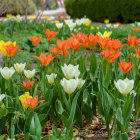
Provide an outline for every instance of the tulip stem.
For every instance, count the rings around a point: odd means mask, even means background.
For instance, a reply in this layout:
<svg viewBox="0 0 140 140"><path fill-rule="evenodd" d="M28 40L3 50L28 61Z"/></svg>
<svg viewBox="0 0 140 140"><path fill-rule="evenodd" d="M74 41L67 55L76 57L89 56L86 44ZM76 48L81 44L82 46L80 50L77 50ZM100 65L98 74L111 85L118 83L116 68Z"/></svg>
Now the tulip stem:
<svg viewBox="0 0 140 140"><path fill-rule="evenodd" d="M74 63L75 51L73 53L73 65Z"/></svg>
<svg viewBox="0 0 140 140"><path fill-rule="evenodd" d="M137 68L137 72L139 72L139 71L140 59L139 59Z"/></svg>
<svg viewBox="0 0 140 140"><path fill-rule="evenodd" d="M45 66L44 75L44 94L45 96L46 86L46 82L45 78L46 74L46 68Z"/></svg>
<svg viewBox="0 0 140 140"><path fill-rule="evenodd" d="M9 62L9 68L11 65L11 56Z"/></svg>
<svg viewBox="0 0 140 140"><path fill-rule="evenodd" d="M71 104L70 95L69 96L69 104Z"/></svg>

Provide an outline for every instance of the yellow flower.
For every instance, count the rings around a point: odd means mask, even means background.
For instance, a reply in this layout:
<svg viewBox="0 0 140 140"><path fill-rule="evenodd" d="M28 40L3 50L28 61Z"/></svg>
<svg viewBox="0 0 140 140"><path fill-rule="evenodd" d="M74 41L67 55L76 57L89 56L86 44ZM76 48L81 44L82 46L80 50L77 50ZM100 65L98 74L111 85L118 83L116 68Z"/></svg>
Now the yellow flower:
<svg viewBox="0 0 140 140"><path fill-rule="evenodd" d="M14 44L12 45L16 46L16 42L14 42L12 43L11 41L5 42L2 40L0 42L0 52L6 56L7 56L7 53L5 48L3 47L10 44Z"/></svg>
<svg viewBox="0 0 140 140"><path fill-rule="evenodd" d="M6 14L6 18L11 18L13 16L10 14Z"/></svg>
<svg viewBox="0 0 140 140"><path fill-rule="evenodd" d="M103 34L99 32L98 31L98 36L99 34L102 38L109 37L110 37L112 33L112 31L110 32L105 31Z"/></svg>
<svg viewBox="0 0 140 140"><path fill-rule="evenodd" d="M55 24L59 23L59 21L55 20L54 22Z"/></svg>
<svg viewBox="0 0 140 140"><path fill-rule="evenodd" d="M26 99L27 98L32 98L32 95L31 97L29 92L25 92L25 94L21 95L19 98L19 99L21 102L24 108L27 109L28 107L28 105L22 103L27 102Z"/></svg>
<svg viewBox="0 0 140 140"><path fill-rule="evenodd" d="M6 41L8 42L0 41L0 52L4 54L6 57L7 55L7 53L4 47L5 46L12 44L15 46L16 46L16 42Z"/></svg>
<svg viewBox="0 0 140 140"><path fill-rule="evenodd" d="M5 105L3 103L1 106L0 104L0 108L5 108Z"/></svg>
<svg viewBox="0 0 140 140"><path fill-rule="evenodd" d="M34 16L29 18L32 20L35 20L37 18Z"/></svg>
<svg viewBox="0 0 140 140"><path fill-rule="evenodd" d="M91 30L95 29L93 28L95 27L91 26Z"/></svg>
<svg viewBox="0 0 140 140"><path fill-rule="evenodd" d="M85 25L86 26L90 26L90 25L92 21L89 19Z"/></svg>
<svg viewBox="0 0 140 140"><path fill-rule="evenodd" d="M48 21L52 20L46 16L45 19Z"/></svg>
<svg viewBox="0 0 140 140"><path fill-rule="evenodd" d="M101 27L97 26L97 30L101 29L99 28Z"/></svg>
<svg viewBox="0 0 140 140"><path fill-rule="evenodd" d="M107 19L103 21L105 22L103 23L108 24L109 23L109 19Z"/></svg>

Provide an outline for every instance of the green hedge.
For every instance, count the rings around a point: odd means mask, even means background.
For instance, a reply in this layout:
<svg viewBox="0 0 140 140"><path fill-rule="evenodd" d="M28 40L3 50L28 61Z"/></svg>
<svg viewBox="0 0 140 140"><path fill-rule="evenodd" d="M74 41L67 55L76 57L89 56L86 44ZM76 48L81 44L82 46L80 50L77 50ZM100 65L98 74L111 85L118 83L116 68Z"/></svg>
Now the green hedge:
<svg viewBox="0 0 140 140"><path fill-rule="evenodd" d="M123 22L127 22L140 21L140 0L66 0L66 5L65 3L67 13L72 17L75 18L81 18L84 16L86 16L92 20L95 21L103 22L106 19L108 19L113 22L118 22L116 21Z"/></svg>
<svg viewBox="0 0 140 140"><path fill-rule="evenodd" d="M5 14L9 13L8 14L18 15L16 14L24 15L24 10L20 3L20 0L2 0L1 3L2 6L7 5L8 5L8 8L5 13ZM36 8L36 7L33 1L32 0L28 0L28 4L29 2L28 7L28 14L33 14L35 12ZM26 0L23 0L24 4L26 4Z"/></svg>

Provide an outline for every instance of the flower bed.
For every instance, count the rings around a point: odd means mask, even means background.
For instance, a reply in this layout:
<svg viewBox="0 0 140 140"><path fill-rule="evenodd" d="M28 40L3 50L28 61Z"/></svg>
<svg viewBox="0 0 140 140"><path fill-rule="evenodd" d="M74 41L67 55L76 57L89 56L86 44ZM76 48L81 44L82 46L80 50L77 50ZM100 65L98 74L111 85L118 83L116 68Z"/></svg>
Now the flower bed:
<svg viewBox="0 0 140 140"><path fill-rule="evenodd" d="M3 53L3 66L0 70L0 126L1 139L5 138L18 139L74 139L73 130L74 124L80 128L89 123L96 117L102 120L95 124L105 124L108 135L108 139L129 139L128 132L133 130L138 138L139 134L138 129L131 127L130 122L135 122L139 120L140 106L139 102L140 96L140 53L139 42L140 44L139 26L134 24L130 25L110 24L106 24L106 26L94 26L89 19L85 18L75 21L63 19L62 15L58 21L49 20L49 22L44 21L29 21L28 28L26 28L24 22L22 21L9 20L0 24L1 31L0 52ZM52 121L56 127L52 127L53 135L48 135L46 129L49 121ZM61 130L57 129L56 126L61 126ZM41 133L45 131L47 133Z"/></svg>

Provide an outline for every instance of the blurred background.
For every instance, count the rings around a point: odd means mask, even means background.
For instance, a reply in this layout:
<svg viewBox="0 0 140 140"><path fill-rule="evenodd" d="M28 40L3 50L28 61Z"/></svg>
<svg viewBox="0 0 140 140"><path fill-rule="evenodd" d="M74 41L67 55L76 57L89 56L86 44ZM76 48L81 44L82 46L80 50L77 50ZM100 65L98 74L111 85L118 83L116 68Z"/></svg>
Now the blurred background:
<svg viewBox="0 0 140 140"><path fill-rule="evenodd" d="M0 0L0 14L1 16L5 16L6 14L19 15L24 15L25 13L25 8L28 1L28 15L32 15L36 13L39 9L44 11L49 10L64 10L69 15L73 18L81 18L85 16L93 21L98 22L102 22L106 19L109 19L111 23L112 22L120 22L127 23L131 22L140 21L140 0Z"/></svg>

